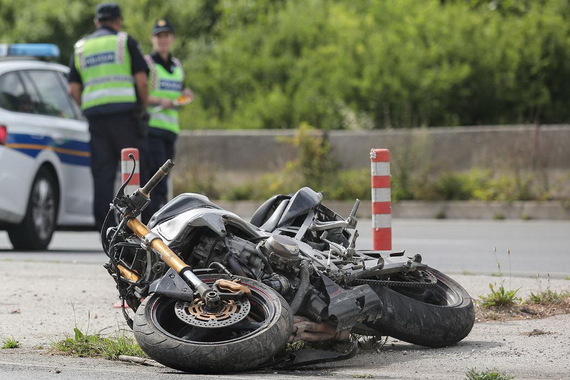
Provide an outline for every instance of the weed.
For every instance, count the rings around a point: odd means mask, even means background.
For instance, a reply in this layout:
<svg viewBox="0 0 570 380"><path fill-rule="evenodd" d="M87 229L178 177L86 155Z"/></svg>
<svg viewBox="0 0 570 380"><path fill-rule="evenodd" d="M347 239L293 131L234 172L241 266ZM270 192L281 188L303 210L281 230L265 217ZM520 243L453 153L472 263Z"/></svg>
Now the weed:
<svg viewBox="0 0 570 380"><path fill-rule="evenodd" d="M386 344L388 337L380 336L381 335L375 336L361 336L353 333L351 337L353 341L357 341L359 348L365 350L378 350Z"/></svg>
<svg viewBox="0 0 570 380"><path fill-rule="evenodd" d="M480 296L482 302L481 306L485 308L496 306L498 307L505 306L510 306L520 302L520 298L515 295L519 289L513 290L506 290L502 284L496 290L492 283L488 285L491 290L491 294Z"/></svg>
<svg viewBox="0 0 570 380"><path fill-rule="evenodd" d="M460 175L455 173L447 172L441 174L438 179L437 183L435 185L437 192L437 194L445 200L467 200L472 198L472 191L469 187L468 182Z"/></svg>
<svg viewBox="0 0 570 380"><path fill-rule="evenodd" d="M492 275L495 276L502 276L502 273L500 263L497 257L497 249L495 246L493 249L493 254L494 254L497 267L498 271L498 275L494 274Z"/></svg>
<svg viewBox="0 0 570 380"><path fill-rule="evenodd" d="M105 338L98 335L86 335L77 328L74 328L74 337L67 338L53 344L53 348L64 353L81 357L102 357L114 360L120 355L136 356L141 357L147 357L140 347L135 343L133 339L122 335L118 335L113 338Z"/></svg>
<svg viewBox="0 0 570 380"><path fill-rule="evenodd" d="M19 341L18 341L12 337L10 337L3 340L2 350L3 349L9 349L16 348L20 347L20 345Z"/></svg>
<svg viewBox="0 0 570 380"><path fill-rule="evenodd" d="M482 371L478 371L473 368L468 370L466 374L466 380L511 380L515 378L499 371L494 369Z"/></svg>
<svg viewBox="0 0 570 380"><path fill-rule="evenodd" d="M570 298L570 292L565 291L560 293L549 289L545 291L536 292L538 293L531 292L528 301L530 303L543 305L550 304L557 304L561 303L566 299Z"/></svg>
<svg viewBox="0 0 570 380"><path fill-rule="evenodd" d="M331 158L331 149L328 137L327 131L318 130L304 122L297 129L295 136L288 138L284 138L281 140L297 149L297 158L287 163L285 169L285 173L291 173L300 174L304 184L310 187L318 189L335 177L339 164Z"/></svg>

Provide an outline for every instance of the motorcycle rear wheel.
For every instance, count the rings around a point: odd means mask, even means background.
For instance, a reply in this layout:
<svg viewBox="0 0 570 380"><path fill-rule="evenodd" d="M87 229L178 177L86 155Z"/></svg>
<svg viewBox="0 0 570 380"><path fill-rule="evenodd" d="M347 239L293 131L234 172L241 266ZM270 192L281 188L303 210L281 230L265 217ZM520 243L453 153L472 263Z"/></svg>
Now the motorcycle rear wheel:
<svg viewBox="0 0 570 380"><path fill-rule="evenodd" d="M429 267L425 270L437 278L437 284L433 287L409 291L416 288L393 288L371 285L374 290L381 300L382 306L380 317L373 322L364 325L382 335L389 336L411 343L429 347L443 347L457 343L467 336L473 327L475 316L473 302L466 290L459 284L448 276L432 268Z"/></svg>
<svg viewBox="0 0 570 380"><path fill-rule="evenodd" d="M176 315L174 309L177 300L165 296L153 294L145 300L136 311L133 328L134 336L145 353L157 361L169 367L187 372L200 373L222 373L242 371L254 368L268 361L285 347L292 330L292 313L286 301L270 287L249 278L240 278L240 282L251 290L251 309L245 320L230 326L219 328L208 328L192 326L180 320ZM225 278L220 275L200 275L201 280L208 284L213 284L218 278Z"/></svg>

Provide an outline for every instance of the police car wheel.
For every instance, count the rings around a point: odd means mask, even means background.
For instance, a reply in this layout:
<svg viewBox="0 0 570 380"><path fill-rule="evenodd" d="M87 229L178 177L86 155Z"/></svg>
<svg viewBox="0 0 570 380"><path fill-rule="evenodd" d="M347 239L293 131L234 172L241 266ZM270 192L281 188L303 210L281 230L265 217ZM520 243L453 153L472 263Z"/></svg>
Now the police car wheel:
<svg viewBox="0 0 570 380"><path fill-rule="evenodd" d="M15 250L43 250L47 248L50 242L56 227L58 207L59 203L57 185L53 175L47 168L43 167L38 171L32 186L25 216L22 222L8 230L8 234L11 242Z"/></svg>

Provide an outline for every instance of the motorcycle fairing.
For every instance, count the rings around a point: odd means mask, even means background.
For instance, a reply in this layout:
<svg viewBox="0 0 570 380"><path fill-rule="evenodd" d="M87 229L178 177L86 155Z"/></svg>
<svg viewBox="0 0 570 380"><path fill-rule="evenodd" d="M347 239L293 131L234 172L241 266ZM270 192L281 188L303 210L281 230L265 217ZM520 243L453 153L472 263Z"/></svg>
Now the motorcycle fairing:
<svg viewBox="0 0 570 380"><path fill-rule="evenodd" d="M289 202L277 224L276 227L280 227L292 221L297 217L302 216L321 203L323 197L321 193L318 193L308 187L303 187L294 194L289 201Z"/></svg>
<svg viewBox="0 0 570 380"><path fill-rule="evenodd" d="M153 228L152 231L157 233L166 241L169 246L178 246L183 245L191 231L195 228L200 227L205 227L222 237L227 235L227 225L234 226L250 237L261 237L266 235L254 226L245 221L235 214L220 208L216 209L207 207L205 208L196 208L188 210L162 222Z"/></svg>
<svg viewBox="0 0 570 380"><path fill-rule="evenodd" d="M162 223L167 220L171 219L181 213L198 208L202 208L217 209L221 210L222 208L210 201L209 198L203 195L194 193L183 193L174 198L153 215L147 226L151 229L155 226Z"/></svg>
<svg viewBox="0 0 570 380"><path fill-rule="evenodd" d="M293 221L298 217L304 215L312 209L320 204L322 200L322 194L315 191L308 187L303 187L292 195L275 195L263 203L253 214L250 223L265 231L272 231Z"/></svg>
<svg viewBox="0 0 570 380"><path fill-rule="evenodd" d="M273 196L267 200L261 205L254 212L250 220L250 223L258 227L261 227L268 220L270 216L274 215L276 209L282 202L291 198L291 195L284 195L281 194Z"/></svg>

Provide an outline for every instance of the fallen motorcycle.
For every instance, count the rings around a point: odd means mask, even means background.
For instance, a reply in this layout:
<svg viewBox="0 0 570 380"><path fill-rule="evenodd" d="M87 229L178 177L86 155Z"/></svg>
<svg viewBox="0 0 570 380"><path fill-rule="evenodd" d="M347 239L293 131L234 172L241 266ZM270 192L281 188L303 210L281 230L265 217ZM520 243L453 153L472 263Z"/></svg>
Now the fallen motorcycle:
<svg viewBox="0 0 570 380"><path fill-rule="evenodd" d="M298 353L286 353L287 343L295 341L348 341L351 334L391 336L407 342L430 347L441 347L454 344L469 335L474 322L474 310L471 298L459 284L446 275L424 264L421 255L407 257L404 252L381 253L377 251L356 249L358 199L346 219L324 205L321 194L306 187L291 195L277 195L264 202L255 212L249 222L213 203L203 195L188 193L177 196L154 214L147 227L136 218L148 203L151 190L169 171L173 164L169 159L146 185L131 194L124 195L125 182L114 200L109 215L118 215L118 225L102 231L103 246L109 258L106 268L116 282L121 299L134 313L133 317L123 308L125 316L141 348L153 359L171 368L194 373L217 373L243 371L272 366L298 365L349 357L355 353L354 349L341 353L305 358Z"/></svg>

